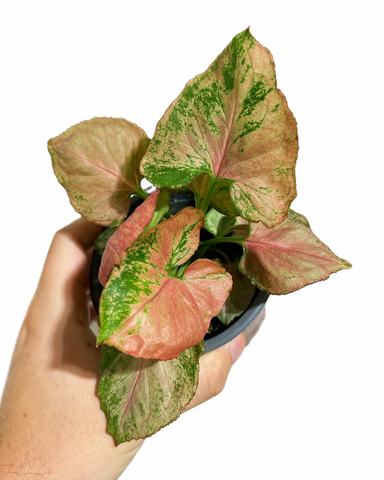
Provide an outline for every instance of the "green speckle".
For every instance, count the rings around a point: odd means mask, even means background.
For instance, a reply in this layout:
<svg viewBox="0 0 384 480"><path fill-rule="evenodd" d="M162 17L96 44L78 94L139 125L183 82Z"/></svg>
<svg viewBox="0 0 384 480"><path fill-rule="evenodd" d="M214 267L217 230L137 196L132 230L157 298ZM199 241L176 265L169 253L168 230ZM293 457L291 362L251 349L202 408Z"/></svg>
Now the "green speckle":
<svg viewBox="0 0 384 480"><path fill-rule="evenodd" d="M263 120L256 122L258 121L253 121L249 120L251 121L246 122L243 127L241 132L236 138L233 142L234 145L238 140L247 135L262 127L263 121Z"/></svg>
<svg viewBox="0 0 384 480"><path fill-rule="evenodd" d="M73 193L73 198L78 201L81 201L86 202L87 200L85 196L81 194L79 194Z"/></svg>
<svg viewBox="0 0 384 480"><path fill-rule="evenodd" d="M270 88L267 92L264 81L262 78L258 80L253 79L252 85L248 91L242 105L242 109L237 119L238 120L245 116L251 115L254 111L257 104L261 102L266 98L267 94L271 92L273 88Z"/></svg>

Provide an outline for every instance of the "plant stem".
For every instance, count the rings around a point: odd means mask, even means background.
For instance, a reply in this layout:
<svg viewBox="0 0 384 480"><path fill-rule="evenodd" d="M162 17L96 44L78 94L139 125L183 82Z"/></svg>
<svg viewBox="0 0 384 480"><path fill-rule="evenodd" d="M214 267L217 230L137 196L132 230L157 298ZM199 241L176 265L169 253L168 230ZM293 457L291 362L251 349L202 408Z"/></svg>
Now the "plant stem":
<svg viewBox="0 0 384 480"><path fill-rule="evenodd" d="M182 277L189 265L190 265L191 261L192 260L190 260L186 262L186 263L179 267L178 271L177 272L177 277Z"/></svg>
<svg viewBox="0 0 384 480"><path fill-rule="evenodd" d="M230 226L226 229L221 232L220 233L220 237L223 237L227 235L233 231L231 230L234 230L236 226L237 225L233 225L231 226Z"/></svg>
<svg viewBox="0 0 384 480"><path fill-rule="evenodd" d="M204 246L206 247L202 247L197 250L194 256L197 259L201 258L206 252L209 248L209 246Z"/></svg>
<svg viewBox="0 0 384 480"><path fill-rule="evenodd" d="M196 193L195 196L195 207L196 209L200 209L201 201L201 195L198 193Z"/></svg>
<svg viewBox="0 0 384 480"><path fill-rule="evenodd" d="M148 195L143 189L140 184L137 190L136 188L133 193L138 196L144 200L148 197Z"/></svg>
<svg viewBox="0 0 384 480"><path fill-rule="evenodd" d="M200 243L200 247L203 247L216 244L217 243L237 243L241 245L243 245L243 243L246 238L247 237L223 237L219 236L221 237L216 237L207 241Z"/></svg>
<svg viewBox="0 0 384 480"><path fill-rule="evenodd" d="M174 266L170 272L169 271L169 275L172 277L175 277L177 273L178 266Z"/></svg>
<svg viewBox="0 0 384 480"><path fill-rule="evenodd" d="M204 198L201 207L201 211L202 209L205 215L208 209L216 186L217 180L216 176L212 175L211 174L210 179L209 186L208 186L206 194Z"/></svg>
<svg viewBox="0 0 384 480"><path fill-rule="evenodd" d="M210 248L210 251L215 252L216 252L221 255L224 259L226 263L226 264L230 264L230 262L229 258L222 250L214 248ZM202 248L206 248L208 247L204 247Z"/></svg>

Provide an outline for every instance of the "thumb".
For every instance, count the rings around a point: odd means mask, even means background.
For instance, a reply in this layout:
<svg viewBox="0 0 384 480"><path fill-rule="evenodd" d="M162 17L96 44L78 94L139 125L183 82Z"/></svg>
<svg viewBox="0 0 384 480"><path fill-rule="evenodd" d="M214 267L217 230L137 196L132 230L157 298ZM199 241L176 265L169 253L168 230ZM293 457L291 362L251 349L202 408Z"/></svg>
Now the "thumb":
<svg viewBox="0 0 384 480"><path fill-rule="evenodd" d="M199 384L195 396L187 407L185 411L189 410L219 394L223 389L230 371L233 365L242 353L245 347L246 341L244 334L240 334L230 342L216 350L210 352L202 356L200 360L200 365Z"/></svg>

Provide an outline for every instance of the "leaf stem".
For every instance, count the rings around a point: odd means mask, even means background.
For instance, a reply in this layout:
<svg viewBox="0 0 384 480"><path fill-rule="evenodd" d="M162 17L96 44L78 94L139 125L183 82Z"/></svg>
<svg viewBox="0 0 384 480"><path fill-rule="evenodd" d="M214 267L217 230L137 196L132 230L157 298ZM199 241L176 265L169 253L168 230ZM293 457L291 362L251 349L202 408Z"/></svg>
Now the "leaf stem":
<svg viewBox="0 0 384 480"><path fill-rule="evenodd" d="M222 250L214 248L210 248L210 251L215 252L216 252L221 255L224 259L227 265L228 264L229 266L230 262L229 258ZM204 247L202 248L206 248L208 247Z"/></svg>
<svg viewBox="0 0 384 480"><path fill-rule="evenodd" d="M221 237L216 237L212 239L200 243L200 247L203 247L216 244L217 243L237 243L241 245L243 245L244 240L245 241L247 237L223 237L219 236Z"/></svg>
<svg viewBox="0 0 384 480"><path fill-rule="evenodd" d="M139 187L136 189L135 189L133 193L138 196L144 200L148 197L148 195L143 189L140 184Z"/></svg>
<svg viewBox="0 0 384 480"><path fill-rule="evenodd" d="M195 196L195 207L196 209L200 209L201 201L201 195L198 193L196 193Z"/></svg>
<svg viewBox="0 0 384 480"><path fill-rule="evenodd" d="M210 178L209 186L208 186L206 194L204 198L201 207L201 211L202 209L205 215L208 209L215 189L216 185L218 179L213 175L211 175Z"/></svg>
<svg viewBox="0 0 384 480"><path fill-rule="evenodd" d="M230 226L221 232L220 233L220 237L223 237L227 235L233 231L235 229L236 225L232 225Z"/></svg>
<svg viewBox="0 0 384 480"><path fill-rule="evenodd" d="M197 259L202 258L210 247L209 246L206 246L199 248L196 252L194 256Z"/></svg>
<svg viewBox="0 0 384 480"><path fill-rule="evenodd" d="M169 274L171 277L175 277L177 273L177 271L179 267L177 265L173 267L169 273Z"/></svg>
<svg viewBox="0 0 384 480"><path fill-rule="evenodd" d="M177 277L182 277L186 270L189 266L191 262L191 259L187 261L187 262L180 266L177 272Z"/></svg>

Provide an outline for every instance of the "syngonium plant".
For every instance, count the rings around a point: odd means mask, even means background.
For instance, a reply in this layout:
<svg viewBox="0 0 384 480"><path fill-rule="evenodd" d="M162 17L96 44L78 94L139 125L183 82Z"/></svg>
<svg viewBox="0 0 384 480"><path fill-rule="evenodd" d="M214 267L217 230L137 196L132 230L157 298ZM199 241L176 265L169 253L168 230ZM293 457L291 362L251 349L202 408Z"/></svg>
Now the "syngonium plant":
<svg viewBox="0 0 384 480"><path fill-rule="evenodd" d="M192 79L158 122L154 136L151 141L140 127L121 118L97 118L79 123L47 143L55 174L66 190L74 209L88 220L107 227L96 241L96 248L103 254L98 278L104 287L100 300L98 344L102 344L101 375L98 392L115 444L151 435L177 418L193 397L198 383L199 359L204 351L204 338L215 316L226 326L247 309L257 288L272 294L286 294L328 277L332 273L351 267L350 263L338 257L313 234L306 218L289 208L296 195L295 165L298 151L297 124L284 96L277 88L273 58L268 50L255 40L248 29L236 36L205 72ZM181 190L193 191L196 206L185 208L173 216L168 213L170 195ZM142 198L142 204L127 218L132 194ZM243 249L241 259L218 244L236 244ZM142 188L141 181L144 177L159 189L149 195Z"/></svg>

